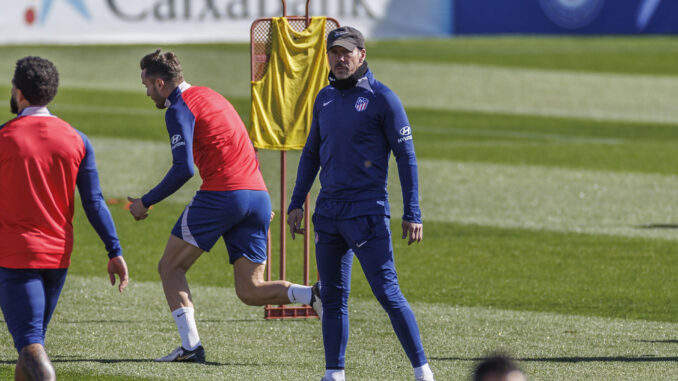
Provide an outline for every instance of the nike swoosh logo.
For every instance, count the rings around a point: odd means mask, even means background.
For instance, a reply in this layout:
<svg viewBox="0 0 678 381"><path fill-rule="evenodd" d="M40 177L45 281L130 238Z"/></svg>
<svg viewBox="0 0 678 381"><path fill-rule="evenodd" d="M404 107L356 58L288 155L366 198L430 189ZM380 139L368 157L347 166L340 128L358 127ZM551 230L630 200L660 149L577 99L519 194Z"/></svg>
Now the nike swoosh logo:
<svg viewBox="0 0 678 381"><path fill-rule="evenodd" d="M362 247L366 242L367 244L367 240L364 241L360 243L358 243L355 245L359 248Z"/></svg>
<svg viewBox="0 0 678 381"><path fill-rule="evenodd" d="M324 107L331 103L333 100L331 100L327 102L323 102L323 107Z"/></svg>
<svg viewBox="0 0 678 381"><path fill-rule="evenodd" d="M189 353L189 354L181 356L178 356L177 360L181 361L185 360L190 359L195 356L195 353Z"/></svg>
<svg viewBox="0 0 678 381"><path fill-rule="evenodd" d="M185 312L180 313L182 314L177 315L177 318L181 317L185 315Z"/></svg>

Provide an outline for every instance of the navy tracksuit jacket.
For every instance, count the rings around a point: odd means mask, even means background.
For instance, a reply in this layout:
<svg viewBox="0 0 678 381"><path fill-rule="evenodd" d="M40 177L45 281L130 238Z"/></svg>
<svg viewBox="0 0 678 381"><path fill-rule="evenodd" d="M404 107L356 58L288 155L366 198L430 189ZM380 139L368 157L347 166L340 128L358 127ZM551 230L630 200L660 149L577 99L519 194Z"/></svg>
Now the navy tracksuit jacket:
<svg viewBox="0 0 678 381"><path fill-rule="evenodd" d="M375 79L369 69L353 89L339 90L329 85L319 92L314 105L312 126L299 163L296 184L288 211L302 206L320 167L321 190L316 205L315 213L328 217L343 219L366 215L390 215L387 190L388 163L391 150L395 155L401 183L404 205L404 220L421 223L421 215L418 199L417 166L410 126L404 109L397 95Z"/></svg>

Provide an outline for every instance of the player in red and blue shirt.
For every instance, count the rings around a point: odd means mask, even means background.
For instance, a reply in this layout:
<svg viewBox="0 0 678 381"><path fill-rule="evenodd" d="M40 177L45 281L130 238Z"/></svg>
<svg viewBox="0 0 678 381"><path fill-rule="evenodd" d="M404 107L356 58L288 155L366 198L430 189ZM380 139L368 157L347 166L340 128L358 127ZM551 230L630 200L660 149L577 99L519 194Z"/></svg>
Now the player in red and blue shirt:
<svg viewBox="0 0 678 381"><path fill-rule="evenodd" d="M19 355L15 372L17 379L54 380L54 371L44 348L46 330L64 284L73 246L73 233L74 193L77 186L88 219L104 243L110 259L108 265L111 284L115 283L115 273L120 277L119 292L123 291L128 281L128 273L112 218L101 193L93 148L87 137L64 121L52 115L46 107L56 94L58 83L58 72L50 61L37 57L26 57L16 62L10 105L12 112L19 115L0 127L0 246L0 306Z"/></svg>
<svg viewBox="0 0 678 381"><path fill-rule="evenodd" d="M242 121L233 107L223 96L206 87L191 86L184 81L179 61L173 53L158 50L145 56L140 63L142 83L146 86L148 95L159 109L167 108L165 118L173 160L170 170L159 184L140 198L130 198L130 211L137 220L146 219L149 208L172 194L194 175L194 161L204 182L174 226L159 265L159 271L166 297L183 343L172 352L156 361L172 361L205 362L205 353L200 341L194 317L194 309L185 273L204 251L209 251L221 236L224 240L233 267L236 293L243 302L249 305L300 303L313 305L316 311L321 311L320 300L313 294L319 290L285 281L264 281L268 227L272 216L270 199L259 166L253 146Z"/></svg>

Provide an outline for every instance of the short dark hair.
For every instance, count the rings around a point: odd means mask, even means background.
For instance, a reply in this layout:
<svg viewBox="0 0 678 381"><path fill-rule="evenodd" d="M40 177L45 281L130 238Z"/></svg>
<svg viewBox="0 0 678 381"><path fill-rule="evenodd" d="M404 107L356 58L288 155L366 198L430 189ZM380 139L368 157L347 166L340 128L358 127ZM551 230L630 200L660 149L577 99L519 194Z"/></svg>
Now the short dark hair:
<svg viewBox="0 0 678 381"><path fill-rule="evenodd" d="M161 49L158 49L153 52L146 55L140 60L140 68L146 71L145 75L148 76L159 77L166 81L175 81L183 79L183 77L181 65L176 55L170 51L162 53Z"/></svg>
<svg viewBox="0 0 678 381"><path fill-rule="evenodd" d="M57 93L59 78L58 72L54 64L50 60L35 56L28 56L17 60L16 66L12 82L16 88L20 90L25 98L31 105L40 106L44 106L53 100Z"/></svg>
<svg viewBox="0 0 678 381"><path fill-rule="evenodd" d="M493 354L477 363L474 369L472 379L474 381L483 381L484 378L489 375L497 375L504 376L511 372L516 371L523 372L518 366L515 361L505 354Z"/></svg>

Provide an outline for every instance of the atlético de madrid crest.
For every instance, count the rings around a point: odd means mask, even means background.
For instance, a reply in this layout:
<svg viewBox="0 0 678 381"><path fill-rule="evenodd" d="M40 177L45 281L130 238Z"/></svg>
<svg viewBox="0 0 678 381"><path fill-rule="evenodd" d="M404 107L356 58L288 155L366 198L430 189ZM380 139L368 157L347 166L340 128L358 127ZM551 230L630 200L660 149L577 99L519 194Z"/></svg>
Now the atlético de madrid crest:
<svg viewBox="0 0 678 381"><path fill-rule="evenodd" d="M359 97L356 102L355 105L355 109L359 112L363 111L367 108L369 101L369 100L363 97Z"/></svg>

